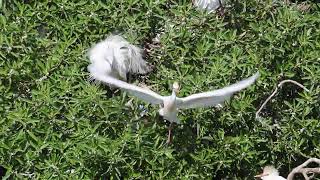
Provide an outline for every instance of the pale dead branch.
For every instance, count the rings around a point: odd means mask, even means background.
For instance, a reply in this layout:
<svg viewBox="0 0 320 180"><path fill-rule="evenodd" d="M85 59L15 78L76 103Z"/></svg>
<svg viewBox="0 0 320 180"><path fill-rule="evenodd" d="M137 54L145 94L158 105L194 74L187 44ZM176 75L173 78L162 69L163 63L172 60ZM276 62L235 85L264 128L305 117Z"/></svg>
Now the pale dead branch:
<svg viewBox="0 0 320 180"><path fill-rule="evenodd" d="M307 168L308 164L312 163L316 163L320 166L320 159L314 158L310 158L302 164L293 169L289 174L287 178L287 180L293 180L295 174L300 173L303 175L306 180L309 180L313 178L315 174L320 174L320 167L315 168Z"/></svg>
<svg viewBox="0 0 320 180"><path fill-rule="evenodd" d="M284 80L279 83L276 88L273 92L265 101L261 106L257 112L256 113L256 119L260 118L259 117L259 114L266 105L277 92L279 88L281 88L283 84L288 83L292 83L298 86L308 92L309 92L309 90L301 84L293 80L291 80L287 79L289 80Z"/></svg>

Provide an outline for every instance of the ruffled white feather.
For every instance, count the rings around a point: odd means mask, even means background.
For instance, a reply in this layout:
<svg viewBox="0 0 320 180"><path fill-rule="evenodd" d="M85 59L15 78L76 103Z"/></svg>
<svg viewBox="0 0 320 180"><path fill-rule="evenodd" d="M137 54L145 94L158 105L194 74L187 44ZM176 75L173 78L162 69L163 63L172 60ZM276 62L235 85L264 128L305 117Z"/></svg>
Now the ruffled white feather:
<svg viewBox="0 0 320 180"><path fill-rule="evenodd" d="M255 176L257 178L259 178L263 180L287 180L283 177L278 175L280 174L279 173L277 169L273 166L265 166L263 170L263 173Z"/></svg>
<svg viewBox="0 0 320 180"><path fill-rule="evenodd" d="M195 0L193 1L194 5L194 6L198 7L200 9L206 10L210 12L212 12L219 8L222 4L220 4L220 2L223 3L223 0Z"/></svg>
<svg viewBox="0 0 320 180"><path fill-rule="evenodd" d="M142 50L139 48L131 44L119 35L112 35L108 37L103 41L98 43L92 47L89 51L88 55L91 63L87 68L93 69L97 72L120 79L127 80L127 73L137 73L142 74L147 73L150 69L146 62L142 57Z"/></svg>

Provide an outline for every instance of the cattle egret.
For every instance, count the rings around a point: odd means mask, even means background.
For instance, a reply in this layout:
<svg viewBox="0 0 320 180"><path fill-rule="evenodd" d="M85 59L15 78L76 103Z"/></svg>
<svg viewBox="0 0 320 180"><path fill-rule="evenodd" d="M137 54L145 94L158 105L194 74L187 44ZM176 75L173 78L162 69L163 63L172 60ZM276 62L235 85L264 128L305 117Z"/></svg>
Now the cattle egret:
<svg viewBox="0 0 320 180"><path fill-rule="evenodd" d="M143 60L142 56L141 49L131 44L119 35L112 35L108 37L103 41L98 43L91 48L88 53L89 58L91 63L89 66L103 74L114 77L119 79L120 78L126 81L127 77L126 78L127 73L139 73L143 74L148 72L150 69L147 65L147 63Z"/></svg>
<svg viewBox="0 0 320 180"><path fill-rule="evenodd" d="M177 116L178 110L179 109L197 108L214 106L224 101L229 98L232 94L245 88L251 85L258 77L260 73L256 73L256 74L246 79L234 84L221 89L216 90L202 93L194 94L187 97L181 98L175 96L179 91L179 85L176 81L172 87L172 94L169 96L162 96L148 89L133 85L117 79L113 77L102 74L98 71L95 70L95 66L88 66L88 70L93 78L97 80L122 89L139 98L149 103L160 106L159 114L172 123L174 122L178 124L181 123ZM171 139L170 135L171 133L171 126L170 124L169 133L169 139Z"/></svg>
<svg viewBox="0 0 320 180"><path fill-rule="evenodd" d="M255 176L257 178L261 178L263 180L286 180L286 179L280 176L279 177L279 173L277 169L276 169L272 166L266 166L265 168L264 166L263 173Z"/></svg>

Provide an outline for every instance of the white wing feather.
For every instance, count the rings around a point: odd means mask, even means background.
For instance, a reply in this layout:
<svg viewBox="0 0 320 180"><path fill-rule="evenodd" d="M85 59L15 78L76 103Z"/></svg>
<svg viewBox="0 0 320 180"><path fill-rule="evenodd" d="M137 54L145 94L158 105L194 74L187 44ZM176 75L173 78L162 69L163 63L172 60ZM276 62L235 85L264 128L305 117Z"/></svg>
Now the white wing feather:
<svg viewBox="0 0 320 180"><path fill-rule="evenodd" d="M107 83L107 84L118 87L139 98L150 103L155 104L159 104L163 103L163 101L164 97L148 89L146 89L133 85L117 79L110 76L105 75L100 73L95 73L94 67L95 66L89 66L88 69L91 74L92 77L97 80L101 82Z"/></svg>
<svg viewBox="0 0 320 180"><path fill-rule="evenodd" d="M241 90L249 86L255 82L259 75L259 73L256 73L256 74L246 79L234 84L224 88L212 91L202 93L194 94L184 98L177 98L177 108L184 109L193 108L204 107L208 107L216 105L224 101L230 97L236 92Z"/></svg>

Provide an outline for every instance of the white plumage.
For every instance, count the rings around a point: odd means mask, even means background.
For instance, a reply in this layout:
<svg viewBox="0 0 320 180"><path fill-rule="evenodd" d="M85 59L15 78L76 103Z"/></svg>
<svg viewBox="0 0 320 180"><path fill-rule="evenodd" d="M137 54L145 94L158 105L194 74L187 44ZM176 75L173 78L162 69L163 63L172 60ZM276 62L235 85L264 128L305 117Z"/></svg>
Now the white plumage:
<svg viewBox="0 0 320 180"><path fill-rule="evenodd" d="M198 108L203 107L208 107L216 105L224 101L229 98L232 94L245 88L251 85L258 77L260 73L256 73L256 74L246 79L227 87L217 90L201 93L191 95L183 98L175 97L179 90L179 86L177 82L173 84L173 90L171 96L162 96L148 89L142 88L138 86L132 85L101 73L99 70L97 71L94 66L89 66L88 69L92 77L97 80L108 84L114 86L118 87L143 100L150 103L160 106L159 114L169 121L172 122L181 123L177 117L178 109Z"/></svg>
<svg viewBox="0 0 320 180"><path fill-rule="evenodd" d="M257 178L261 178L263 180L286 180L286 179L280 176L279 177L279 173L277 169L276 169L272 166L266 166L265 168L264 166L263 173L255 176Z"/></svg>
<svg viewBox="0 0 320 180"><path fill-rule="evenodd" d="M206 11L212 12L219 8L221 5L222 7L223 0L193 0L194 5L200 9L201 9L208 10Z"/></svg>
<svg viewBox="0 0 320 180"><path fill-rule="evenodd" d="M91 63L89 67L102 74L125 80L127 79L127 73L146 73L151 69L147 65L147 63L143 60L142 55L142 50L139 48L131 44L119 35L111 35L103 41L95 45L89 50L88 55Z"/></svg>

